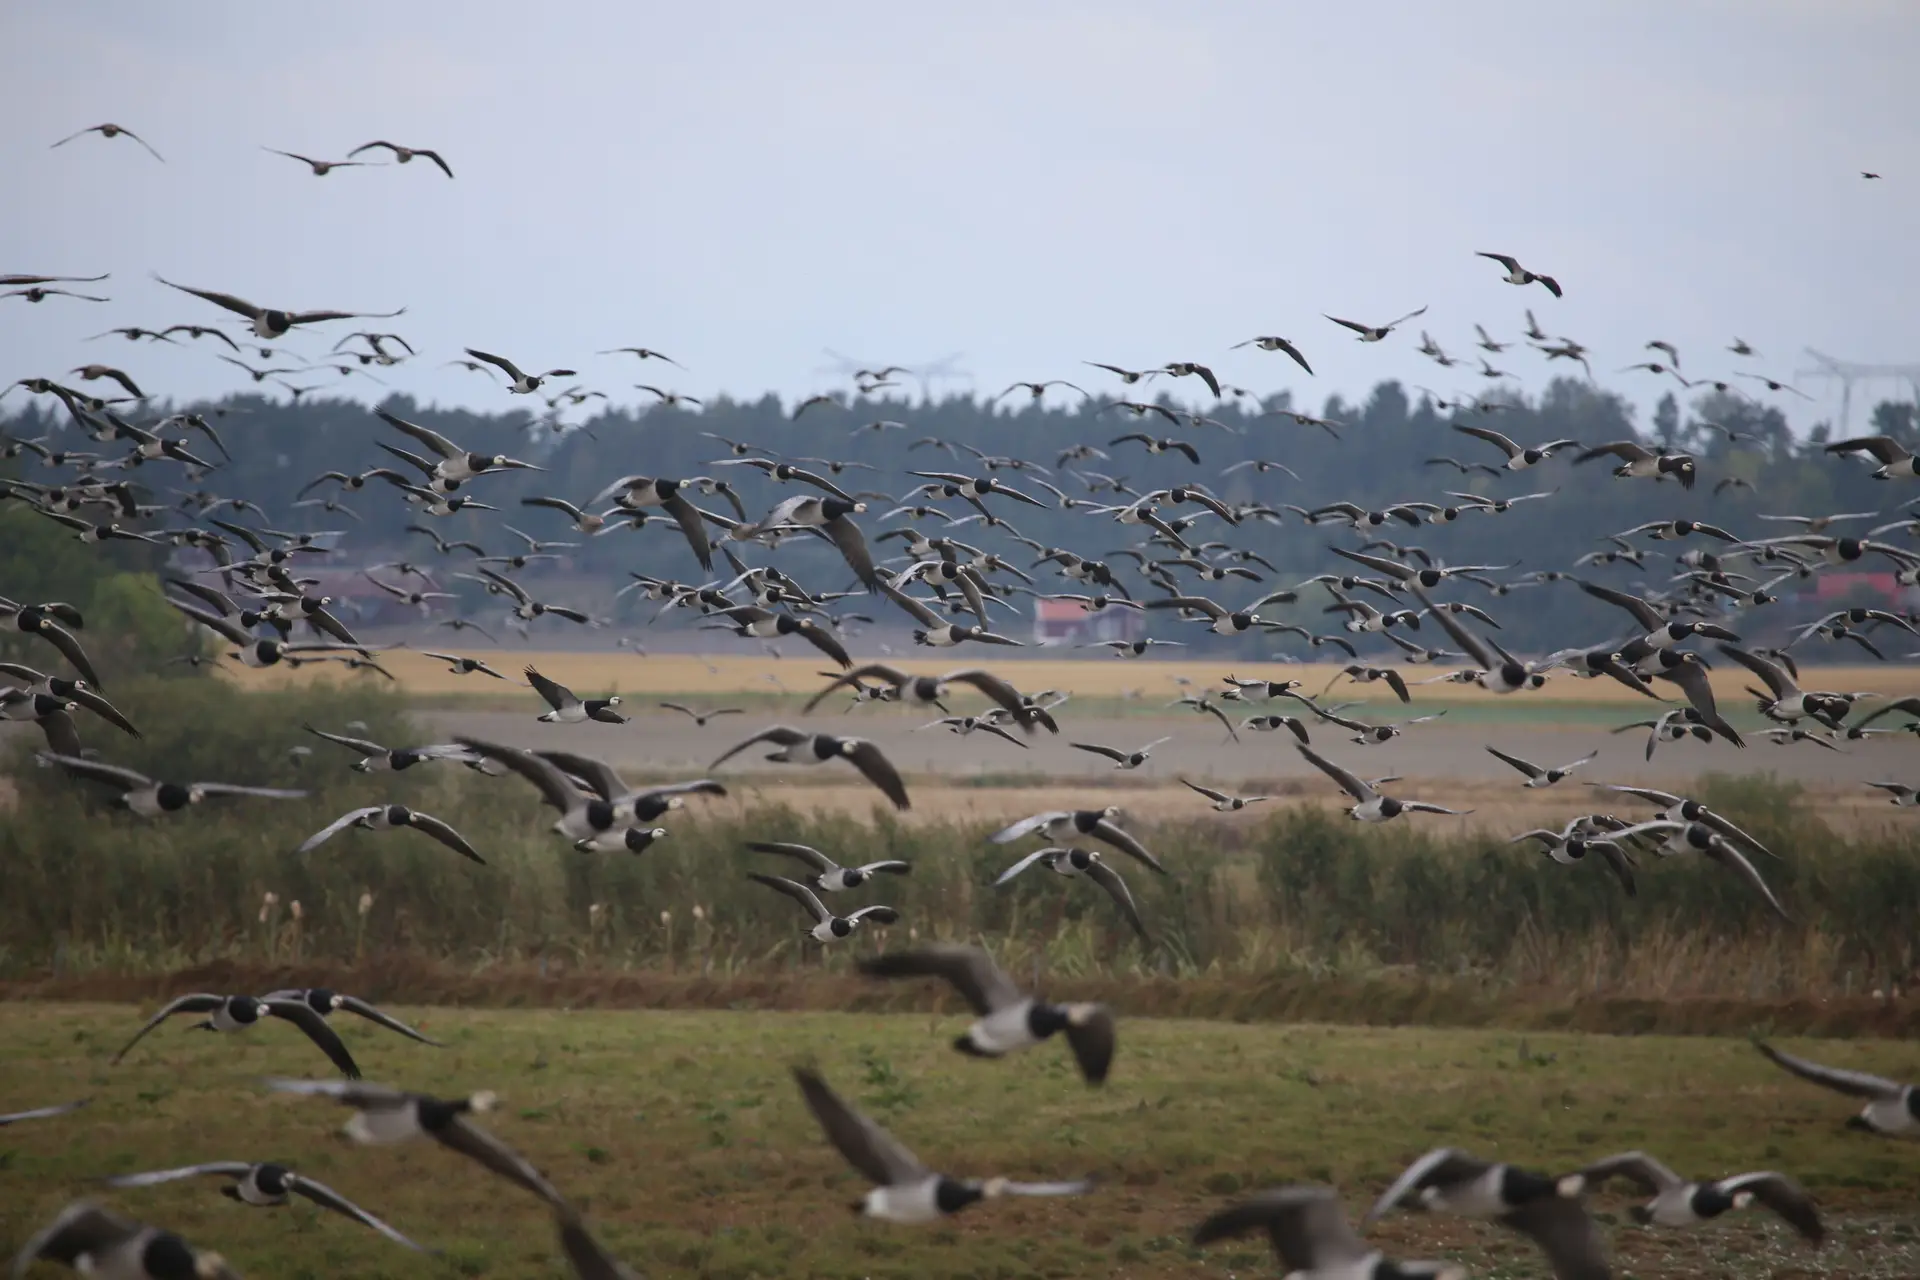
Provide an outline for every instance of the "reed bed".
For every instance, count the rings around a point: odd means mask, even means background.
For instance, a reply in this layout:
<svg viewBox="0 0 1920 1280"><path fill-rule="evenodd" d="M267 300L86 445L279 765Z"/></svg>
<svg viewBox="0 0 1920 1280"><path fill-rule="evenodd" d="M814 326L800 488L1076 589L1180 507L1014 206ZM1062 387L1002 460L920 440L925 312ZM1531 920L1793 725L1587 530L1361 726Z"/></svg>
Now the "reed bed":
<svg viewBox="0 0 1920 1280"><path fill-rule="evenodd" d="M1920 858L1896 829L1839 836L1810 814L1791 786L1749 779L1710 779L1703 797L1783 855L1761 869L1796 919L1783 925L1730 873L1694 858L1642 859L1639 897L1629 899L1601 866L1557 867L1527 847L1407 823L1367 828L1313 806L1278 807L1259 818L1181 820L1137 828L1172 873L1161 878L1117 855L1153 936L1142 943L1092 885L1035 870L1002 890L990 883L1021 851L986 840L1005 815L983 795L978 817L900 824L888 814L803 813L779 805L703 813L698 797L664 821L672 835L643 854L578 854L553 834L531 787L441 763L395 775L350 773L348 753L299 732L302 720L364 721L367 737L407 742L403 702L362 688L244 693L216 680L133 684L115 693L149 738L112 741L112 760L172 777L308 787L302 801L220 800L150 823L111 810L95 787L16 759L14 801L0 816L0 977L19 980L89 973L158 974L216 962L344 966L415 958L473 971L529 965L727 978L847 972L853 955L922 938L989 939L1011 964L1068 979L1463 979L1580 996L1770 1000L1858 995L1909 986L1920 959ZM803 939L795 905L744 878L750 869L792 874L795 867L742 848L752 838L810 843L849 863L896 857L913 863L911 876L881 878L846 899L897 906L901 923L825 950ZM488 858L477 867L415 832L349 833L305 856L291 850L347 808L395 800L452 820Z"/></svg>

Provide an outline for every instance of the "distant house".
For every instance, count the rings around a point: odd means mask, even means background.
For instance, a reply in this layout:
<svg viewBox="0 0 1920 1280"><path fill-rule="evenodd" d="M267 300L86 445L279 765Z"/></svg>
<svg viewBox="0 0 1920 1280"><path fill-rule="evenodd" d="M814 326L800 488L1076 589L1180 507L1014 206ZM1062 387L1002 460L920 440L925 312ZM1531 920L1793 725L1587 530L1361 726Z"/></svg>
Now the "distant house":
<svg viewBox="0 0 1920 1280"><path fill-rule="evenodd" d="M1836 606L1852 601L1895 607L1903 607L1920 596L1920 591L1899 585L1893 572L1838 572L1829 570L1813 578L1814 596L1824 606Z"/></svg>
<svg viewBox="0 0 1920 1280"><path fill-rule="evenodd" d="M1089 644L1107 640L1136 640L1146 633L1144 614L1139 610L1111 607L1091 613L1075 602L1039 599L1035 601L1033 640L1039 643L1060 645Z"/></svg>

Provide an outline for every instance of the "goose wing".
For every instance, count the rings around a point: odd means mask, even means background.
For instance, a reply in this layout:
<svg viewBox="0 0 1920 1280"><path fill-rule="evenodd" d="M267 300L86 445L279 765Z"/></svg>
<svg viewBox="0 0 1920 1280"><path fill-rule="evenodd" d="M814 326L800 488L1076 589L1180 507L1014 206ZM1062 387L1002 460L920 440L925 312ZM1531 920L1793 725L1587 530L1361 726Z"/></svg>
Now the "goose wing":
<svg viewBox="0 0 1920 1280"><path fill-rule="evenodd" d="M632 1268L611 1255L587 1229L578 1214L556 1212L555 1217L560 1245L578 1280L643 1280Z"/></svg>
<svg viewBox="0 0 1920 1280"><path fill-rule="evenodd" d="M293 1023L309 1037L348 1079L359 1079L360 1071L339 1035L323 1017L303 1000L285 999L270 999L262 1002L267 1013Z"/></svg>
<svg viewBox="0 0 1920 1280"><path fill-rule="evenodd" d="M610 801L630 793L632 789L611 766L600 760L567 752L548 750L534 753L584 782L603 799Z"/></svg>
<svg viewBox="0 0 1920 1280"><path fill-rule="evenodd" d="M170 1017L180 1013L212 1013L226 1002L226 997L210 993L194 993L178 997L156 1012L124 1046L110 1060L111 1065L119 1063L133 1047L149 1033Z"/></svg>
<svg viewBox="0 0 1920 1280"><path fill-rule="evenodd" d="M1310 1273L1343 1266L1357 1268L1374 1253L1353 1231L1333 1189L1316 1186L1292 1186L1263 1192L1208 1217L1193 1230L1193 1243L1202 1245L1264 1229L1283 1267L1290 1272Z"/></svg>
<svg viewBox="0 0 1920 1280"><path fill-rule="evenodd" d="M0 1115L0 1127L27 1120L57 1117L89 1105L91 1098L70 1103L60 1104Z"/></svg>
<svg viewBox="0 0 1920 1280"><path fill-rule="evenodd" d="M1610 1156L1591 1164L1578 1172L1588 1186L1596 1186L1614 1177L1624 1177L1651 1196L1685 1185L1685 1180L1655 1158L1641 1151L1636 1150Z"/></svg>
<svg viewBox="0 0 1920 1280"><path fill-rule="evenodd" d="M525 1189L557 1209L567 1211L571 1209L564 1197L528 1160L492 1134L467 1121L464 1117L458 1117L434 1132L434 1137L448 1148L467 1156L491 1171Z"/></svg>
<svg viewBox="0 0 1920 1280"><path fill-rule="evenodd" d="M1546 771L1529 762L1501 751L1489 744L1486 749L1489 753L1522 773L1532 781L1545 776Z"/></svg>
<svg viewBox="0 0 1920 1280"><path fill-rule="evenodd" d="M439 818L414 810L411 814L409 825L476 863L485 865L485 860L473 846L452 826Z"/></svg>
<svg viewBox="0 0 1920 1280"><path fill-rule="evenodd" d="M749 873L749 878L793 899L814 917L816 923L825 923L834 918L834 914L821 901L811 888L787 878L759 873Z"/></svg>
<svg viewBox="0 0 1920 1280"><path fill-rule="evenodd" d="M1069 744L1073 748L1101 756L1119 763L1126 763L1130 754L1108 746L1097 744L1073 742Z"/></svg>
<svg viewBox="0 0 1920 1280"><path fill-rule="evenodd" d="M1750 652L1733 645L1722 643L1716 646L1721 653L1746 667L1763 681L1776 699L1786 698L1799 692L1796 684L1777 664Z"/></svg>
<svg viewBox="0 0 1920 1280"><path fill-rule="evenodd" d="M930 1177L932 1172L887 1131L840 1099L817 1073L807 1068L794 1068L794 1075L805 1101L828 1140L850 1165L876 1184L884 1186L907 1185Z"/></svg>
<svg viewBox="0 0 1920 1280"><path fill-rule="evenodd" d="M580 701L572 691L543 675L529 664L524 670L528 682L551 707L557 711L574 705L578 705Z"/></svg>
<svg viewBox="0 0 1920 1280"><path fill-rule="evenodd" d="M1755 1041L1755 1048L1779 1067L1805 1080L1851 1096L1883 1101L1900 1099L1905 1094L1906 1086L1892 1080L1861 1072L1827 1066L1781 1051L1762 1041Z"/></svg>
<svg viewBox="0 0 1920 1280"><path fill-rule="evenodd" d="M1150 936L1141 918L1129 888L1118 871L1103 860L1096 859L1090 864L1086 875L1111 898L1144 943L1150 941Z"/></svg>
<svg viewBox="0 0 1920 1280"><path fill-rule="evenodd" d="M1791 924L1793 919L1781 904L1773 892L1745 855L1722 837L1715 835L1704 852L1706 856L1733 871L1762 896L1777 915Z"/></svg>
<svg viewBox="0 0 1920 1280"><path fill-rule="evenodd" d="M1227 802L1232 798L1228 794L1190 781L1182 777L1181 782L1192 790L1215 802Z"/></svg>
<svg viewBox="0 0 1920 1280"><path fill-rule="evenodd" d="M1138 860L1156 872L1164 875L1168 873L1156 857L1135 837L1121 828L1109 819L1103 817L1096 821L1088 833L1091 837L1102 841Z"/></svg>
<svg viewBox="0 0 1920 1280"><path fill-rule="evenodd" d="M117 1188L132 1188L152 1186L199 1176L244 1177L254 1166L246 1161L215 1161L181 1167L113 1176L103 1180L104 1185Z"/></svg>
<svg viewBox="0 0 1920 1280"><path fill-rule="evenodd" d="M382 745L367 739L351 737L320 730L309 724L302 725L309 732L326 740L349 748L365 756L384 755L389 750Z"/></svg>
<svg viewBox="0 0 1920 1280"><path fill-rule="evenodd" d="M396 1243L419 1252L432 1252L322 1183L298 1174L291 1174L288 1179L288 1190L372 1229Z"/></svg>
<svg viewBox="0 0 1920 1280"><path fill-rule="evenodd" d="M824 873L837 869L838 864L817 849L797 843L753 841L745 845L751 851L793 858L804 862L817 872Z"/></svg>
<svg viewBox="0 0 1920 1280"><path fill-rule="evenodd" d="M1548 1194L1499 1217L1500 1223L1531 1238L1546 1257L1557 1280L1611 1280L1606 1244L1585 1207L1579 1200Z"/></svg>
<svg viewBox="0 0 1920 1280"><path fill-rule="evenodd" d="M1033 833L1054 822L1072 816L1068 811L1048 811L1027 817L1008 826L990 837L991 842L998 844L1007 844Z"/></svg>
<svg viewBox="0 0 1920 1280"><path fill-rule="evenodd" d="M106 783L128 792L152 785L153 780L133 770L75 756L48 752L41 754L41 759L60 765L67 773Z"/></svg>
<svg viewBox="0 0 1920 1280"><path fill-rule="evenodd" d="M24 1275L34 1260L44 1258L73 1267L82 1256L99 1257L150 1229L87 1201L76 1201L65 1208L53 1221L26 1242L14 1258L11 1273L15 1280Z"/></svg>
<svg viewBox="0 0 1920 1280"><path fill-rule="evenodd" d="M456 737L454 741L484 758L499 762L533 783L541 793L544 802L564 814L579 802L579 793L559 767L535 754L515 748L471 738Z"/></svg>
<svg viewBox="0 0 1920 1280"><path fill-rule="evenodd" d="M984 1017L996 1011L1019 1004L1026 996L984 950L978 947L953 944L935 944L908 951L886 953L859 961L861 973L877 978L938 977L950 983L978 1016Z"/></svg>
<svg viewBox="0 0 1920 1280"><path fill-rule="evenodd" d="M896 768L876 744L863 739L850 740L844 752L845 757L877 788L891 801L895 808L904 811L912 806L903 781Z"/></svg>
<svg viewBox="0 0 1920 1280"><path fill-rule="evenodd" d="M414 1028L384 1012L368 1002L353 996L339 996L338 1007L418 1042L436 1047L444 1047L442 1043L426 1036Z"/></svg>
<svg viewBox="0 0 1920 1280"><path fill-rule="evenodd" d="M1769 1171L1742 1173L1722 1179L1714 1185L1717 1189L1730 1195L1743 1191L1747 1192L1795 1228L1804 1238L1817 1245L1824 1239L1825 1230L1812 1200L1798 1184L1781 1174Z"/></svg>
<svg viewBox="0 0 1920 1280"><path fill-rule="evenodd" d="M803 714L811 712L826 698L838 689L867 680L882 681L895 688L907 684L911 677L895 668L882 663L868 663L853 668L835 677L808 702L803 709Z"/></svg>
<svg viewBox="0 0 1920 1280"><path fill-rule="evenodd" d="M384 806L367 806L347 812L319 831L310 836L296 848L295 853L307 853L365 819L379 813Z"/></svg>
<svg viewBox="0 0 1920 1280"><path fill-rule="evenodd" d="M1378 797L1378 792L1371 786L1345 769L1320 755L1304 744L1297 744L1296 748L1303 757L1332 779L1359 803L1365 803Z"/></svg>
<svg viewBox="0 0 1920 1280"><path fill-rule="evenodd" d="M714 760L708 770L716 769L727 760L761 742L771 742L783 747L789 747L805 740L812 735L785 725L774 725L736 744Z"/></svg>
<svg viewBox="0 0 1920 1280"><path fill-rule="evenodd" d="M1429 1151L1410 1164L1399 1177L1374 1203L1360 1219L1363 1228L1380 1219L1413 1192L1434 1185L1470 1181L1482 1175L1492 1166L1487 1162L1450 1147L1441 1147Z"/></svg>
<svg viewBox="0 0 1920 1280"><path fill-rule="evenodd" d="M1576 580L1578 586L1588 595L1628 611L1644 630L1650 632L1664 625L1665 620L1658 610L1639 597L1601 585L1581 580Z"/></svg>

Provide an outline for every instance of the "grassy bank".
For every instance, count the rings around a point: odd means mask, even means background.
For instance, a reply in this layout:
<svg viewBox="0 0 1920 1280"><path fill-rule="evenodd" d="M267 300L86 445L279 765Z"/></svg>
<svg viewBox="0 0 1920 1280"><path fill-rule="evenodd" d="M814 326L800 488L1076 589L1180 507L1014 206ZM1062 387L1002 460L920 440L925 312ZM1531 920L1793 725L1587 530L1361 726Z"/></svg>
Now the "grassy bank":
<svg viewBox="0 0 1920 1280"><path fill-rule="evenodd" d="M915 937L987 937L1017 967L1072 979L1370 982L1407 979L1580 998L1782 1000L1853 997L1910 983L1916 964L1920 863L1904 835L1837 836L1800 807L1790 786L1721 779L1703 796L1784 856L1761 867L1797 920L1784 926L1732 874L1695 858L1643 859L1639 896L1629 900L1600 866L1557 867L1527 847L1405 823L1372 829L1310 807L1279 807L1260 817L1186 819L1138 829L1173 874L1160 878L1119 858L1154 939L1143 945L1090 884L1035 871L1003 890L989 883L1017 854L984 838L1008 819L983 791L977 819L900 825L880 812L861 818L769 807L704 811L699 799L666 820L673 834L643 855L578 855L551 834L531 787L442 764L371 778L346 771L347 754L314 739L315 756L289 757L302 720L366 722L368 737L408 742L399 702L362 689L243 694L215 681L138 685L115 693L150 736L113 742L114 760L171 777L311 787L303 802L216 801L148 823L106 809L96 790L27 764L16 770L17 801L0 819L0 857L9 888L0 898L0 977L18 980L93 973L160 973L213 962L347 966L422 959L469 972L515 966L732 979L847 970L850 953ZM748 870L792 870L741 848L751 838L809 842L849 862L901 857L914 869L847 897L897 906L901 924L821 955L802 939L795 905L746 880ZM474 866L416 832L350 833L304 857L290 851L344 810L391 799L449 818L479 846L489 865Z"/></svg>
<svg viewBox="0 0 1920 1280"><path fill-rule="evenodd" d="M656 1277L963 1277L1274 1274L1258 1241L1194 1253L1183 1238L1196 1218L1243 1189L1290 1180L1338 1185L1356 1210L1420 1150L1443 1141L1555 1169L1642 1144L1695 1174L1774 1166L1799 1177L1818 1199L1834 1237L1816 1256L1763 1213L1736 1214L1700 1232L1653 1234L1625 1225L1624 1197L1596 1201L1624 1274L1649 1279L1770 1273L1908 1278L1920 1270L1912 1151L1841 1130L1846 1101L1783 1076L1740 1041L1254 1026L1127 1019L1113 1077L1104 1090L1085 1089L1056 1045L1001 1064L962 1059L948 1048L959 1019L841 1014L477 1012L398 1007L450 1046L436 1051L357 1025L342 1028L370 1077L446 1095L493 1087L506 1103L487 1124L587 1206L600 1234L622 1257ZM65 1118L9 1128L0 1142L0 1241L19 1241L34 1222L99 1176L204 1159L285 1159L447 1254L426 1264L350 1224L303 1207L257 1212L223 1200L208 1180L110 1195L112 1203L223 1251L244 1274L537 1277L560 1275L550 1231L532 1199L433 1146L354 1148L332 1137L344 1113L323 1103L269 1096L256 1083L261 1075L318 1073L318 1056L287 1027L223 1037L159 1030L117 1068L103 1064L144 1012L134 1006L0 1006L0 1099L42 1102L94 1094L92 1107ZM845 1211L862 1187L819 1138L786 1073L789 1062L808 1060L930 1163L966 1174L1098 1177L1099 1191L1080 1202L992 1203L931 1231L858 1223ZM1386 1220L1376 1237L1401 1256L1455 1256L1481 1275L1542 1275L1539 1257L1497 1228L1407 1215ZM1907 1047L1819 1045L1823 1057L1894 1075L1915 1067Z"/></svg>

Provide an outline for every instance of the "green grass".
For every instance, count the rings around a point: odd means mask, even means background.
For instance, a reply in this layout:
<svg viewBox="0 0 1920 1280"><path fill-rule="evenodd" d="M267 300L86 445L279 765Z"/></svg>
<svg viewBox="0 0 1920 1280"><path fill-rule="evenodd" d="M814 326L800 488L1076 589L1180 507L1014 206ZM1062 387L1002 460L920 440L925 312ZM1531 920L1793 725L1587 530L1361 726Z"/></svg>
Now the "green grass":
<svg viewBox="0 0 1920 1280"><path fill-rule="evenodd" d="M1650 1234L1624 1224L1625 1198L1598 1199L1626 1277L1833 1275L1898 1278L1920 1274L1920 1148L1843 1131L1849 1101L1781 1075L1741 1041L1123 1020L1120 1053L1105 1089L1082 1086L1060 1044L999 1064L964 1059L949 1048L959 1017L902 1015L420 1010L396 1008L450 1043L439 1051L356 1025L343 1028L369 1078L446 1095L493 1087L505 1103L485 1124L525 1153L587 1211L606 1244L652 1276L953 1278L1277 1274L1255 1242L1195 1254L1184 1241L1194 1220L1238 1192L1277 1182L1322 1181L1341 1187L1355 1211L1421 1149L1447 1143L1553 1170L1638 1145L1699 1176L1771 1166L1800 1178L1821 1203L1835 1239L1816 1255L1763 1213L1740 1214L1693 1233ZM334 1136L346 1113L330 1104L266 1094L261 1076L320 1073L323 1061L287 1026L215 1038L175 1025L155 1032L118 1068L105 1064L145 1011L130 1006L11 1005L0 1009L0 1110L93 1095L87 1111L0 1131L0 1244L13 1244L98 1176L210 1159L285 1159L447 1254L426 1264L346 1222L305 1207L254 1211L220 1198L212 1181L109 1194L112 1203L222 1252L249 1276L561 1276L547 1220L532 1199L433 1144L359 1149ZM822 1142L786 1071L806 1059L929 1162L960 1174L1097 1175L1102 1186L1085 1201L990 1203L942 1227L914 1230L856 1221L847 1209L864 1187ZM1544 1276L1538 1257L1493 1227L1405 1216L1384 1223L1377 1235L1400 1256L1457 1256L1479 1275ZM1821 1059L1913 1078L1920 1053L1897 1043L1803 1045Z"/></svg>

